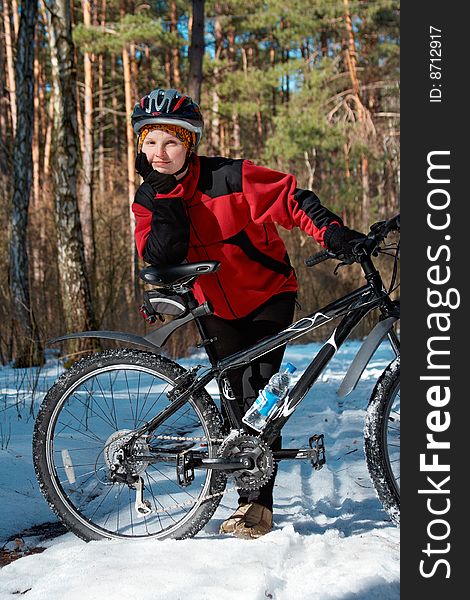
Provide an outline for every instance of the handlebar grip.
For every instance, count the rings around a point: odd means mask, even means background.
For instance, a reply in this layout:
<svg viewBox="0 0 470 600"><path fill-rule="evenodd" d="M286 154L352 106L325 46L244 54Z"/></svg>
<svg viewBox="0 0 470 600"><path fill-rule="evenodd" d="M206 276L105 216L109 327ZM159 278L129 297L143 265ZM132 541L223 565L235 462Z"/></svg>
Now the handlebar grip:
<svg viewBox="0 0 470 600"><path fill-rule="evenodd" d="M324 250L320 252L315 254L304 260L305 265L309 267L311 267L331 258L335 257L335 255L331 252L327 250Z"/></svg>

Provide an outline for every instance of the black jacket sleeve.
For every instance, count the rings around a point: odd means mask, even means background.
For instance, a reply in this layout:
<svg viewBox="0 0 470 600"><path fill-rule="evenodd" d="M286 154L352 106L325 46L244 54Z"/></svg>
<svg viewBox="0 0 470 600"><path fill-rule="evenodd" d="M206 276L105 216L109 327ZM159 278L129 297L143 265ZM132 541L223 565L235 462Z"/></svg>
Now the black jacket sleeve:
<svg viewBox="0 0 470 600"><path fill-rule="evenodd" d="M190 227L183 199L179 198L155 198L155 194L149 185L144 183L139 188L136 193L133 206L133 211L136 217L136 227L135 232L136 244L140 255L148 263L159 266L169 266L182 263L187 256L189 243Z"/></svg>

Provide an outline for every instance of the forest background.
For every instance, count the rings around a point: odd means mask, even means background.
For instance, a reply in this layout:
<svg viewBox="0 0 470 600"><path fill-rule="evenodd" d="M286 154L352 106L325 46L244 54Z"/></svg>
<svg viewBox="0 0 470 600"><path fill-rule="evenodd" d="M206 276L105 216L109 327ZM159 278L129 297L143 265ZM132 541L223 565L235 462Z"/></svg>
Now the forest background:
<svg viewBox="0 0 470 600"><path fill-rule="evenodd" d="M184 1L98 0L1 0L0 52L0 230L0 363L24 366L43 363L45 341L62 333L96 328L144 332L148 327L137 312L145 286L137 274L144 264L136 257L130 206L140 179L134 170L135 139L129 122L134 103L154 87L173 87L187 93L200 103L206 126L199 154L241 157L297 176L298 186L315 190L324 204L339 214L350 227L367 231L371 223L399 212L399 3L395 0L202 0ZM300 281L300 308L297 317L310 312L360 284L360 271L356 268L342 269L336 277L328 262L308 271L302 260L320 249L311 238L296 229L281 232ZM174 334L165 348L172 355L181 355L197 342L196 330L186 327ZM63 349L72 360L91 350L82 339ZM390 273L391 265L385 256L380 265Z"/></svg>

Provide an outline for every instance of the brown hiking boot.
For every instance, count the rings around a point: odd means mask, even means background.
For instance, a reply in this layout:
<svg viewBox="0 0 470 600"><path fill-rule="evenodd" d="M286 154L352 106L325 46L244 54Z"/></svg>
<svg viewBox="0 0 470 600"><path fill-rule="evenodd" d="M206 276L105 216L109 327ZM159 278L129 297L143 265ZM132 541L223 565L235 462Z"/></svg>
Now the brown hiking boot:
<svg viewBox="0 0 470 600"><path fill-rule="evenodd" d="M258 538L266 534L272 529L273 523L273 514L271 510L257 503L252 503L247 505L244 516L237 524L233 533L236 537L248 539Z"/></svg>
<svg viewBox="0 0 470 600"><path fill-rule="evenodd" d="M241 504L233 514L226 520L222 523L219 530L221 534L233 534L236 528L243 520L247 511L252 505L250 504Z"/></svg>

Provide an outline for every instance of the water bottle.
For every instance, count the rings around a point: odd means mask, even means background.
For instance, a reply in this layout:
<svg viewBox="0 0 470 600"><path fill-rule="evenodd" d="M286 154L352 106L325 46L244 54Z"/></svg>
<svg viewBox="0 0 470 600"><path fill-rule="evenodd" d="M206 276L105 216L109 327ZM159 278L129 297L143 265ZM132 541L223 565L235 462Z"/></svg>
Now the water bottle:
<svg viewBox="0 0 470 600"><path fill-rule="evenodd" d="M259 393L258 397L242 419L243 422L259 432L262 432L269 418L275 409L286 396L292 379L292 374L296 371L296 367L290 363L287 363L285 371L274 374L263 389Z"/></svg>

